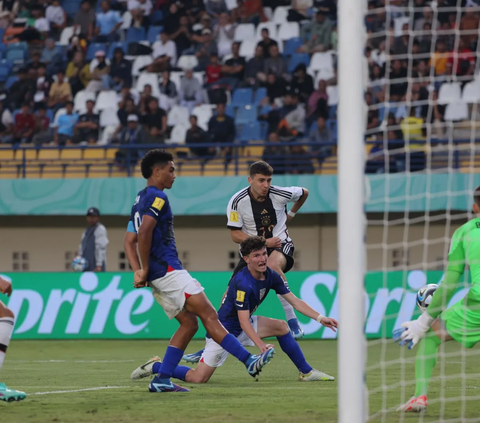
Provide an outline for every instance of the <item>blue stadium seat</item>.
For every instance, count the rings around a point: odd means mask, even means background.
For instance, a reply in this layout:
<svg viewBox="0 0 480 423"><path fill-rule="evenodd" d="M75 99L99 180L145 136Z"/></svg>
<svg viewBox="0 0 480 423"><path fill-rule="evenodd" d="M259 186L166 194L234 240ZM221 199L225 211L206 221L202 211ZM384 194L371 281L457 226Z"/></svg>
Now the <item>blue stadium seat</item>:
<svg viewBox="0 0 480 423"><path fill-rule="evenodd" d="M261 130L261 126L259 122L254 121L249 123L243 124L241 128L239 140L242 142L246 142L250 141L261 140L262 138Z"/></svg>
<svg viewBox="0 0 480 423"><path fill-rule="evenodd" d="M231 118L235 119L235 109L232 104L227 104L226 107L225 114L228 116L233 117Z"/></svg>
<svg viewBox="0 0 480 423"><path fill-rule="evenodd" d="M235 124L241 125L257 121L257 107L254 105L247 105L239 107L235 120Z"/></svg>
<svg viewBox="0 0 480 423"><path fill-rule="evenodd" d="M288 72L294 72L295 68L301 63L304 63L308 68L310 61L310 56L306 53L296 53L291 56L290 62L288 68Z"/></svg>
<svg viewBox="0 0 480 423"><path fill-rule="evenodd" d="M126 43L130 43L142 41L147 40L145 28L141 27L141 28L130 27L127 31L126 39Z"/></svg>
<svg viewBox="0 0 480 423"><path fill-rule="evenodd" d="M260 122L261 126L261 138L265 140L267 139L268 134L268 130L269 126L267 122Z"/></svg>
<svg viewBox="0 0 480 423"><path fill-rule="evenodd" d="M150 22L153 24L163 21L163 12L160 10L156 10L151 14L150 18Z"/></svg>
<svg viewBox="0 0 480 423"><path fill-rule="evenodd" d="M236 89L233 94L232 103L231 103L234 107L238 107L247 105L252 103L252 98L253 94L252 89L248 88L242 88L240 89Z"/></svg>
<svg viewBox="0 0 480 423"><path fill-rule="evenodd" d="M264 105L261 109L259 113L259 115L265 115L269 113L272 109L272 107L268 104L266 105Z"/></svg>
<svg viewBox="0 0 480 423"><path fill-rule="evenodd" d="M163 27L161 26L150 26L147 37L148 41L153 44L153 43L159 39L158 37L161 32L163 29Z"/></svg>
<svg viewBox="0 0 480 423"><path fill-rule="evenodd" d="M337 105L336 103L335 105L331 105L329 108L329 119L336 119Z"/></svg>
<svg viewBox="0 0 480 423"><path fill-rule="evenodd" d="M80 2L75 0L68 0L62 3L62 7L69 18L74 18L77 11L79 10L80 6Z"/></svg>
<svg viewBox="0 0 480 423"><path fill-rule="evenodd" d="M6 46L7 50L21 50L25 51L28 50L28 44L25 42L17 42L15 43L11 43Z"/></svg>
<svg viewBox="0 0 480 423"><path fill-rule="evenodd" d="M12 64L11 63L6 61L7 60L2 60L0 63L0 82L2 82L6 81L10 74L12 68Z"/></svg>
<svg viewBox="0 0 480 423"><path fill-rule="evenodd" d="M46 115L49 119L50 120L50 124L52 124L54 120L54 114L52 109L47 109L46 114Z"/></svg>
<svg viewBox="0 0 480 423"><path fill-rule="evenodd" d="M299 37L295 37L286 41L284 48L283 55L286 56L290 56L296 53L298 49L303 43L302 39Z"/></svg>
<svg viewBox="0 0 480 423"><path fill-rule="evenodd" d="M127 44L123 42L115 42L110 45L107 56L109 59L113 59L115 49L119 47L120 49L121 47L123 51L126 55L127 51Z"/></svg>
<svg viewBox="0 0 480 423"><path fill-rule="evenodd" d="M18 76L12 75L13 76L9 76L6 81L5 84L4 88L7 89L8 89L19 79Z"/></svg>
<svg viewBox="0 0 480 423"><path fill-rule="evenodd" d="M7 50L5 57L6 60L12 63L17 62L22 62L22 64L25 60L25 50L17 49L13 49L11 50Z"/></svg>
<svg viewBox="0 0 480 423"><path fill-rule="evenodd" d="M263 99L267 96L267 92L266 88L262 87L256 90L254 97L254 104L258 106Z"/></svg>
<svg viewBox="0 0 480 423"><path fill-rule="evenodd" d="M335 119L330 119L326 121L327 125L327 126L334 135L336 139L338 137L338 133L337 120Z"/></svg>
<svg viewBox="0 0 480 423"><path fill-rule="evenodd" d="M89 61L93 60L97 51L102 51L107 52L107 48L105 43L91 43L88 47L86 60L87 59Z"/></svg>

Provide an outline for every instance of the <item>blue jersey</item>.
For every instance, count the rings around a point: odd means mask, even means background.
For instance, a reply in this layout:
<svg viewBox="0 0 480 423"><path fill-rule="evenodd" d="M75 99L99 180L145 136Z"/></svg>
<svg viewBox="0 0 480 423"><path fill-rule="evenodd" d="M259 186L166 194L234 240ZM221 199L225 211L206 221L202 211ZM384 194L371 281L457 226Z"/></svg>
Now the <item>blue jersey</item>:
<svg viewBox="0 0 480 423"><path fill-rule="evenodd" d="M173 216L167 195L164 192L153 186L149 186L138 193L132 208L130 219L127 230L131 232L137 233L144 215L153 217L157 222L153 232L151 248L149 259L149 267L148 282L163 277L170 270L182 270L183 267L178 257L175 240L173 226Z"/></svg>
<svg viewBox="0 0 480 423"><path fill-rule="evenodd" d="M290 291L285 283L282 279L279 274L267 267L266 276L265 280L258 280L253 277L247 267L245 267L233 277L228 287L227 293L218 313L219 320L229 332L236 336L240 334L242 330L238 317L238 311L249 310L251 316L254 313L266 297L272 288L277 294L282 295L288 294Z"/></svg>

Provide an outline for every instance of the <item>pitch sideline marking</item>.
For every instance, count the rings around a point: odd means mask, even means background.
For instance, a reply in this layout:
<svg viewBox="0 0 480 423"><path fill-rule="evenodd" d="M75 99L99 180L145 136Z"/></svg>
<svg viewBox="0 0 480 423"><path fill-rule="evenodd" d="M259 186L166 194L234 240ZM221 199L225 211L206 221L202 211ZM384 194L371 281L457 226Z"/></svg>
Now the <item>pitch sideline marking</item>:
<svg viewBox="0 0 480 423"><path fill-rule="evenodd" d="M71 393L89 391L93 391L109 389L111 389L132 388L128 386L101 386L103 387L98 387L86 388L70 390L49 391L45 392L39 392L31 393L28 395L43 395L54 394Z"/></svg>

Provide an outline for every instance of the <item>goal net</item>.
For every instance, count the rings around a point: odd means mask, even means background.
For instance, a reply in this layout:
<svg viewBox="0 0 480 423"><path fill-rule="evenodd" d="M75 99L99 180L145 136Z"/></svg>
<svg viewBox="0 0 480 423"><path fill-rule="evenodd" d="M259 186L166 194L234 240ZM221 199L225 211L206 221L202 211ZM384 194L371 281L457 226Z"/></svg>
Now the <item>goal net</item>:
<svg viewBox="0 0 480 423"><path fill-rule="evenodd" d="M480 422L480 347L466 348L456 341L445 342L438 346L438 359L430 378L423 378L420 361L416 360L418 345L412 351L393 342L392 331L421 314L415 304L417 290L427 284L438 284L442 279L453 232L471 217L473 191L480 183L477 160L477 143L480 139L480 85L479 0L365 0L364 18L367 35L364 56L366 119L365 165L366 179L366 262L365 289L367 295L365 332L367 356L365 369L370 421L381 422L423 421L434 422ZM428 382L428 407L426 413L415 415L397 412L397 408L419 392L418 379ZM458 302L469 289L469 275L465 273L462 283L450 304Z"/></svg>

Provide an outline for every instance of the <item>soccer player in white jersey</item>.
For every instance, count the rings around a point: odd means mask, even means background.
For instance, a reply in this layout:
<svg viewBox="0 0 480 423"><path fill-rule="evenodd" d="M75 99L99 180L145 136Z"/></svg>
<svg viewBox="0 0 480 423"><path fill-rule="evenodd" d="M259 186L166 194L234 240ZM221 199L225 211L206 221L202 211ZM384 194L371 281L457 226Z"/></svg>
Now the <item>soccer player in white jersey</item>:
<svg viewBox="0 0 480 423"><path fill-rule="evenodd" d="M232 239L235 243L239 244L250 236L262 236L267 240L268 262L268 267L278 273L288 287L285 274L294 266L294 244L288 233L287 223L293 219L308 197L309 193L306 188L298 187L279 187L271 185L272 181L273 169L269 164L263 161L259 161L250 165L249 186L239 191L232 196L227 207L227 226L230 230ZM284 309L290 331L295 339L300 339L304 333L295 314L294 309L281 295L277 295ZM183 356L185 361L194 363L200 360L203 350ZM246 266L246 261L242 257L234 270L232 277ZM293 202L291 209L287 213L287 204Z"/></svg>
<svg viewBox="0 0 480 423"><path fill-rule="evenodd" d="M14 322L14 313L0 300L0 371L3 365L7 349L13 332ZM4 384L0 382L0 400L9 402L22 400L26 398L25 392L10 389ZM10 282L0 277L0 293L10 296L12 292L12 287Z"/></svg>

